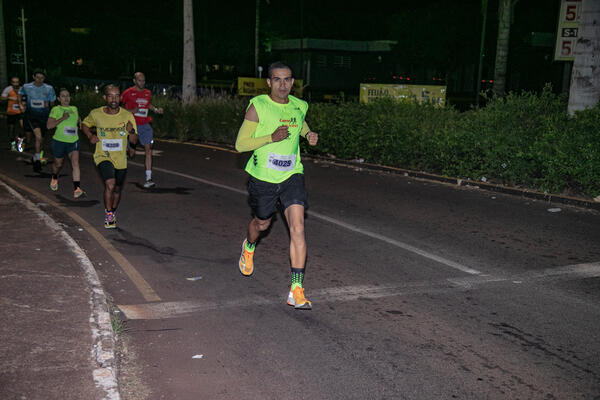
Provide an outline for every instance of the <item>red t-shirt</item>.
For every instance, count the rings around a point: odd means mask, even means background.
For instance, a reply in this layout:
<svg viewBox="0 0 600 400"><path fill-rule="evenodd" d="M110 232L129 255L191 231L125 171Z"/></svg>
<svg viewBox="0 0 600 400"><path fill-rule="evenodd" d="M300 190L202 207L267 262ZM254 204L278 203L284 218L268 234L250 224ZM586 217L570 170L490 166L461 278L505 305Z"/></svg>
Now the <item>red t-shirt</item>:
<svg viewBox="0 0 600 400"><path fill-rule="evenodd" d="M130 110L132 109L139 108L138 112L134 113L134 117L137 125L143 125L152 121L152 117L148 116L150 104L151 104L151 91L147 89L139 90L134 86L124 90L121 96L121 102L124 103L126 109Z"/></svg>

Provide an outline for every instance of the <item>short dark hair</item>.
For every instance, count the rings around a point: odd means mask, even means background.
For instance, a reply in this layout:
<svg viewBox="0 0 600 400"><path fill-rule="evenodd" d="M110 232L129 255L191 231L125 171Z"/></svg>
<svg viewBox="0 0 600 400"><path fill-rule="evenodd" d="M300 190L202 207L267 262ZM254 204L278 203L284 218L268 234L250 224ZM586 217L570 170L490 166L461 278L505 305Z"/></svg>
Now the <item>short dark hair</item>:
<svg viewBox="0 0 600 400"><path fill-rule="evenodd" d="M268 73L267 75L269 79L271 79L273 70L278 69L289 69L292 74L292 78L293 77L293 73L292 68L288 65L280 61L276 61L276 62L271 63L268 68Z"/></svg>
<svg viewBox="0 0 600 400"><path fill-rule="evenodd" d="M113 84L109 84L105 86L103 90L103 94L106 96L107 95L109 90L113 88L115 88L120 91L119 87Z"/></svg>
<svg viewBox="0 0 600 400"><path fill-rule="evenodd" d="M37 75L38 74L42 74L45 78L46 76L46 74L44 70L40 69L37 69L33 71L33 76Z"/></svg>
<svg viewBox="0 0 600 400"><path fill-rule="evenodd" d="M63 87L61 87L58 91L59 96L61 92L65 91L70 94L70 92L67 88Z"/></svg>

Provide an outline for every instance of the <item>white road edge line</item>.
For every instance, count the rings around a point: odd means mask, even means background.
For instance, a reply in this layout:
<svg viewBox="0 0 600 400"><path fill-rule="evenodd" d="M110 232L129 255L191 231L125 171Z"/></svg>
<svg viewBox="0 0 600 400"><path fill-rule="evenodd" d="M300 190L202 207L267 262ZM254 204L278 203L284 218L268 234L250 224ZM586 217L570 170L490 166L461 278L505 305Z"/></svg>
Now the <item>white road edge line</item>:
<svg viewBox="0 0 600 400"><path fill-rule="evenodd" d="M402 242L361 228L356 226L316 212L308 210L307 214L313 217L344 228L353 232L361 234L384 242L421 256L452 268L469 274L476 275L481 274L480 271L444 258L417 248L408 244ZM178 176L237 193L247 195L246 191L186 174L177 172L162 168L154 168L154 170L169 174ZM137 166L144 166L139 163L129 162Z"/></svg>
<svg viewBox="0 0 600 400"><path fill-rule="evenodd" d="M91 290L90 301L91 314L89 320L93 345L91 351L92 358L95 362L95 368L93 372L93 378L97 387L102 388L106 394L105 400L120 400L116 375L116 371L114 334L109 313L104 308L107 300L98 276L91 262L85 253L68 233L47 214L30 201L22 196L4 182L0 181L1 185L6 188L8 192L27 208L32 211L54 231L58 233L77 257L82 268L86 279Z"/></svg>

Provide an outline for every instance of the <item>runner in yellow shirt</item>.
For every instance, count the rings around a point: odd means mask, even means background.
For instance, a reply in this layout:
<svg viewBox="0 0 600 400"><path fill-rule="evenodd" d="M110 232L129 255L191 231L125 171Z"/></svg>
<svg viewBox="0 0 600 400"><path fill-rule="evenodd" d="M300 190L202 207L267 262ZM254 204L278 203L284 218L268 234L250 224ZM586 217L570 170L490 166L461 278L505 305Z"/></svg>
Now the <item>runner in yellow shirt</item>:
<svg viewBox="0 0 600 400"><path fill-rule="evenodd" d="M242 245L242 250L238 265L241 273L246 276L252 275L254 269L253 262L255 247L261 233L268 229L279 202L288 224L290 237L291 284L287 304L298 309L311 309L311 302L305 298L303 284L307 249L304 230L304 213L308 203L304 182L303 167L300 160L299 139L304 136L312 147L318 143L318 134L310 130L304 119L309 105L302 100L290 95L294 80L290 66L277 62L269 66L267 82L271 90L270 95L262 95L252 98L236 141L236 151L253 151L245 169L250 175L248 190L253 217L248 226L247 235Z"/></svg>
<svg viewBox="0 0 600 400"><path fill-rule="evenodd" d="M133 114L120 106L120 89L113 85L107 85L104 90L104 98L108 105L92 110L82 123L82 131L87 136L91 143L96 145L93 157L104 182L105 228L116 228L116 211L121 197L121 193L125 180L127 169L127 159L126 155L127 145L127 140L134 144L138 140L136 123ZM96 127L96 135L91 132L92 127Z"/></svg>

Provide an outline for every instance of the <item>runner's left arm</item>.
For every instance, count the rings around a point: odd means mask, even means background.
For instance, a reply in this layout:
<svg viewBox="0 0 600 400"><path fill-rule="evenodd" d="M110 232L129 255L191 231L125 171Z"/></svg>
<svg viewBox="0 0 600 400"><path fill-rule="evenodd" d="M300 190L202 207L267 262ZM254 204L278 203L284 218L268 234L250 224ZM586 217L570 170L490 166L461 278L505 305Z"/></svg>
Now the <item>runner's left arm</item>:
<svg viewBox="0 0 600 400"><path fill-rule="evenodd" d="M305 120L303 123L302 131L301 129L300 135L308 140L309 145L314 146L317 144L318 140L318 133L311 131Z"/></svg>
<svg viewBox="0 0 600 400"><path fill-rule="evenodd" d="M48 103L50 107L53 107L55 103L56 99L56 97L54 89L51 85L50 88L50 90L48 96Z"/></svg>
<svg viewBox="0 0 600 400"><path fill-rule="evenodd" d="M126 129L128 133L128 139L130 143L135 145L138 141L139 140L137 132L137 126L135 120L132 116L126 126Z"/></svg>

